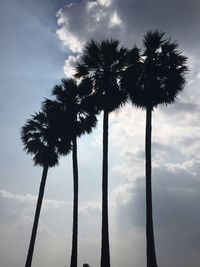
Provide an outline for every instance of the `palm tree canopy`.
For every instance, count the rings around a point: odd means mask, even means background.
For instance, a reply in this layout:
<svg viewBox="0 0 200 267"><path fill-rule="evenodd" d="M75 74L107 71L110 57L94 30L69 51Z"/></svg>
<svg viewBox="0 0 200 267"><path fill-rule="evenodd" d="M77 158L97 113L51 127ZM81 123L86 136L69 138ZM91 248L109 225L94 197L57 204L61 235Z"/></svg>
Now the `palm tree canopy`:
<svg viewBox="0 0 200 267"><path fill-rule="evenodd" d="M47 113L41 111L34 114L31 119L27 120L27 121L21 130L21 139L24 146L24 150L29 154L34 155L33 159L35 164L36 165L52 167L58 164L58 151L57 147L60 147L59 142L65 142L65 147L67 147L65 153L69 152L71 148L71 144L67 141L61 140L58 135L55 127L52 125Z"/></svg>
<svg viewBox="0 0 200 267"><path fill-rule="evenodd" d="M87 78L91 79L92 83L92 94L93 100L98 109L98 110L102 110L107 109L109 112L114 110L122 104L126 102L126 93L120 86L119 80L120 80L122 72L123 72L126 66L126 61L127 49L119 46L119 40L105 40L99 43L94 40L87 42L84 48L79 62L77 62L75 67L76 71L75 77L80 78Z"/></svg>
<svg viewBox="0 0 200 267"><path fill-rule="evenodd" d="M186 67L187 58L181 54L181 53L178 49L178 44L168 39L164 39L164 33L157 30L155 31L148 31L143 40L144 50L142 54L136 46L131 50L129 56L129 65L123 77L121 85L128 90L128 92L133 104L140 107L145 108L148 106L152 108L160 104L169 104L175 101L178 94L182 91L185 84L185 75L187 71L187 65Z"/></svg>
<svg viewBox="0 0 200 267"><path fill-rule="evenodd" d="M61 84L55 86L52 92L55 97L55 100L46 99L43 104L43 108L57 124L57 128L59 132L59 135L63 138L71 139L72 140L74 136L79 136L86 133L90 133L92 130L92 128L96 126L97 121L95 112L89 104L87 100L87 94L89 94L92 87L90 82L88 79L84 79L79 85L74 79L63 79Z"/></svg>

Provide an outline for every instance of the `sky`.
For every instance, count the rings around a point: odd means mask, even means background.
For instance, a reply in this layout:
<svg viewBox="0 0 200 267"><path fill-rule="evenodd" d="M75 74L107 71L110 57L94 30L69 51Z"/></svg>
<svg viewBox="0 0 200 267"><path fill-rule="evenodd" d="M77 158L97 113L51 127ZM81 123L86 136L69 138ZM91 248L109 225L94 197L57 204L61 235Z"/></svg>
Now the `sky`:
<svg viewBox="0 0 200 267"><path fill-rule="evenodd" d="M15 266L20 267L25 264L42 169L34 166L31 157L24 152L20 137L20 129L31 114L39 110L41 101L51 96L51 89L65 77L70 77L73 73L73 65L86 41L93 37L98 41L108 38L118 38L123 46L131 48L135 43L142 48L142 38L147 30L159 29L166 32L166 37L177 41L183 54L187 56L189 71L185 88L175 104L155 109L153 113L152 157L153 167L153 210L158 267L198 267L200 260L200 158L199 154L200 148L200 60L200 2L196 0L185 1L177 0L99 0L95 1L49 0L0 0L0 33L1 37L0 48L0 119L1 123L0 140L1 153L0 158L0 266L5 267ZM146 263L145 252L145 198L144 155L145 111L136 109L128 102L125 107L118 110L110 115L109 126L109 218L111 265L115 267L130 266L144 267ZM60 165L49 170L33 259L32 267L60 267L69 266L71 247L72 213L72 168L71 155L60 159ZM100 266L101 218L101 172L102 150L102 119L100 115L98 126L91 135L82 137L78 142L78 153L80 178L79 239L79 266L86 262L95 267Z"/></svg>

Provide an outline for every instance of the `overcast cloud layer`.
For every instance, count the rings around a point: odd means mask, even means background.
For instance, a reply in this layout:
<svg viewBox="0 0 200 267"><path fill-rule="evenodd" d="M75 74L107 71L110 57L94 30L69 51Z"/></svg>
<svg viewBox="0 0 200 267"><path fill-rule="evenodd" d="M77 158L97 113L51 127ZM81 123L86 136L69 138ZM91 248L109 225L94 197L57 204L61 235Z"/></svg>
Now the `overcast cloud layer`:
<svg viewBox="0 0 200 267"><path fill-rule="evenodd" d="M18 110L17 124L8 111L3 103L3 112L15 126L15 136L25 118L38 104L58 79L62 69L69 78L73 73L72 67L85 42L92 37L98 40L106 38L117 38L126 46L130 47L135 43L141 46L143 36L148 29L161 29L179 43L181 51L189 57L189 72L187 86L176 104L156 109L153 115L153 142L152 147L153 169L153 192L155 237L158 261L158 265L164 267L199 267L200 257L200 158L199 154L200 148L200 96L199 92L200 84L200 45L200 2L196 0L185 1L177 0L172 1L150 0L99 0L95 1L77 1L64 3L60 0L60 5L53 9L58 24L56 28L49 19L43 20L41 15L31 12L34 23L41 22L33 27L39 35L31 47L31 51L35 51L34 43L38 40L41 47L36 51L41 51L42 60L28 60L33 69L29 69L28 75L33 72L39 79L26 80L37 86L42 85L44 89L40 92L31 87L27 94L22 108ZM130 103L110 116L109 153L110 168L109 175L111 264L115 267L145 266L145 194L144 171L144 144L145 112L134 108ZM9 131L4 126L2 144L5 148L6 135L10 137L16 149L13 153L9 149L9 155L15 162L12 169L7 161L3 166L0 194L0 232L1 236L0 253L2 267L23 266L27 251L41 170L33 168L29 159L18 152L20 146L11 135L13 128ZM42 213L33 263L33 267L43 267L68 266L71 246L71 202L72 196L71 165L70 159L62 159L59 168L50 170ZM102 121L91 136L79 140L80 184L80 216L79 267L86 261L93 267L99 266L100 258L101 206L101 138ZM16 158L16 153L20 154L20 162ZM53 6L46 4L44 10ZM60 42L60 48L56 40L56 35ZM23 93L27 88L23 82ZM3 156L3 163L9 157ZM15 100L13 106L21 102ZM12 251L12 256L8 255L8 251ZM27 68L24 68L20 73L24 73ZM41 78L40 73L47 75ZM37 69L42 63L42 69ZM53 28L48 27L49 22ZM34 182L26 182L27 179ZM17 60L13 62L17 65ZM40 44L44 41L45 45Z"/></svg>

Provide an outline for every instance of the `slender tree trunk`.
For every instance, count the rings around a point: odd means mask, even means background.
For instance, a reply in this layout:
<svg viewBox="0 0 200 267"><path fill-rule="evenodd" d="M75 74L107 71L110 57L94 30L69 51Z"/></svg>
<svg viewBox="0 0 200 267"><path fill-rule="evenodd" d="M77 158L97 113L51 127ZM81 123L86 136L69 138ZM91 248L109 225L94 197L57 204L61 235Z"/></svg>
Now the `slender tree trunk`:
<svg viewBox="0 0 200 267"><path fill-rule="evenodd" d="M110 267L110 260L109 243L109 239L108 218L108 111L104 109L103 120L103 159L102 180L102 231L101 252L101 267Z"/></svg>
<svg viewBox="0 0 200 267"><path fill-rule="evenodd" d="M48 170L48 166L45 166L43 169L42 177L40 185L38 197L35 214L34 220L31 237L28 252L25 267L31 267L32 263L32 259L34 248L37 231L39 219L41 207L42 205L43 198L45 186L47 175Z"/></svg>
<svg viewBox="0 0 200 267"><path fill-rule="evenodd" d="M77 141L76 136L73 140L72 158L73 164L73 173L74 191L73 210L73 228L72 241L72 245L71 260L70 267L77 267L77 257L78 251L77 253L78 247L78 171L77 152Z"/></svg>
<svg viewBox="0 0 200 267"><path fill-rule="evenodd" d="M151 172L151 133L152 109L151 107L147 107L146 112L146 138L145 143L146 163L146 231L147 251L147 267L157 267L157 263L156 256L154 238L153 224L152 205L152 193Z"/></svg>

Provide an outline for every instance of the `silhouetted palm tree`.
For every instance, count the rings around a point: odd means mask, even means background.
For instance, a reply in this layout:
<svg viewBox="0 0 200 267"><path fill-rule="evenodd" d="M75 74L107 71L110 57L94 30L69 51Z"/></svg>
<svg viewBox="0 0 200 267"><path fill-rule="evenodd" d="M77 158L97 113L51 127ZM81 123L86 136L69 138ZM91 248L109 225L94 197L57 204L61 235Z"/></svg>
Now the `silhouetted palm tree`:
<svg viewBox="0 0 200 267"><path fill-rule="evenodd" d="M43 167L43 170L38 197L35 214L31 237L25 267L30 267L32 263L32 259L39 220L40 212L42 204L45 186L47 176L48 168L55 166L58 162L58 151L56 148L61 141L57 137L55 129L50 125L49 120L47 114L43 112L39 112L32 116L32 118L28 120L21 130L21 139L24 145L24 150L28 153L34 155L33 159L35 165L39 165ZM65 155L69 152L71 148L70 142L63 140L62 141L63 142L62 146L65 146Z"/></svg>
<svg viewBox="0 0 200 267"><path fill-rule="evenodd" d="M146 227L147 249L147 267L157 267L157 263L155 250L153 226L152 205L151 164L151 134L152 112L157 105L167 105L175 102L178 95L183 89L185 82L185 74L187 70L186 61L187 59L177 50L178 46L177 43L173 42L169 39L164 39L164 33L156 30L157 31L148 31L144 37L143 43L144 45L144 53L140 54L139 48L135 47L130 51L129 66L122 80L122 87L128 88L129 95L133 105L146 109L146 131L145 144L146 166Z"/></svg>
<svg viewBox="0 0 200 267"><path fill-rule="evenodd" d="M75 77L80 78L85 78L87 77L91 79L93 85L93 89L91 98L98 111L103 110L103 162L102 185L102 232L101 255L101 267L109 267L110 265L109 238L108 219L108 127L109 113L113 111L126 102L126 96L125 91L121 90L119 81L121 74L125 67L125 61L127 50L122 47L119 47L119 40L106 40L99 43L91 39L85 46L79 62L76 65L76 73Z"/></svg>
<svg viewBox="0 0 200 267"><path fill-rule="evenodd" d="M79 85L74 79L63 79L61 84L54 87L53 92L54 97L55 95L55 100L46 100L43 104L43 108L50 114L54 121L56 116L57 128L59 135L63 138L71 138L72 142L72 152L73 174L74 191L73 210L73 220L72 243L71 259L70 266L73 267L77 267L78 241L78 171L77 148L77 137L79 137L83 134L92 132L92 128L96 126L97 119L94 112L91 108L87 103L87 95L91 89L91 82L87 79L83 80ZM60 148L60 153L62 150Z"/></svg>

